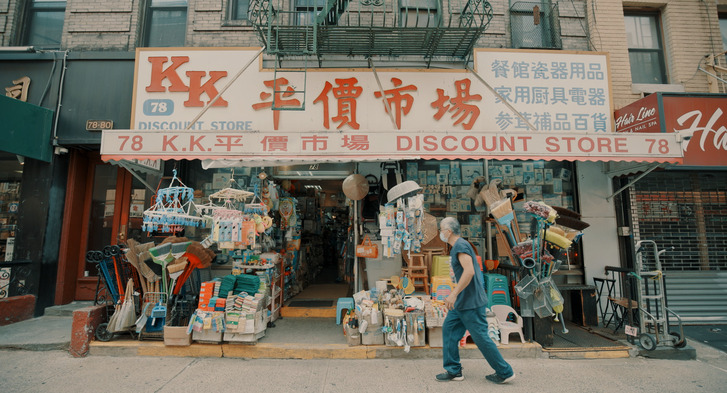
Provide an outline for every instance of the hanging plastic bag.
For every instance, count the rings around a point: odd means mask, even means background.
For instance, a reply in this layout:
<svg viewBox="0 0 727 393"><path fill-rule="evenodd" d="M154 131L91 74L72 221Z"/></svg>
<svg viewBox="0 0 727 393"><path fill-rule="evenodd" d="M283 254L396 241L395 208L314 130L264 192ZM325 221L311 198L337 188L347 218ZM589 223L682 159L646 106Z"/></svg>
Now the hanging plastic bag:
<svg viewBox="0 0 727 393"><path fill-rule="evenodd" d="M356 256L364 258L374 258L374 259L378 257L378 246L372 243L368 235L366 235L360 244L356 246Z"/></svg>

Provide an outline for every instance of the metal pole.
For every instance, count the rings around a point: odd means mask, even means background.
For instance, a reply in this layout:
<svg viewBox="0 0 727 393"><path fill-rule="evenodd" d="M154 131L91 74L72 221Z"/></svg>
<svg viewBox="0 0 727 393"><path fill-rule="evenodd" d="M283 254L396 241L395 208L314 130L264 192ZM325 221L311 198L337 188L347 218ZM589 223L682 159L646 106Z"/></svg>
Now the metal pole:
<svg viewBox="0 0 727 393"><path fill-rule="evenodd" d="M216 96L211 99L201 111L190 123L184 130L188 130L192 128L192 127L221 96L242 74L263 52L266 49L263 46L256 54L253 58L249 60L247 64L221 89Z"/></svg>
<svg viewBox="0 0 727 393"><path fill-rule="evenodd" d="M381 94L382 96L382 101L385 107L385 111L389 116L395 129L399 129L394 118L389 105L386 100L386 96L374 65L372 60L370 57L368 60L373 72Z"/></svg>
<svg viewBox="0 0 727 393"><path fill-rule="evenodd" d="M492 93L501 100L504 105L506 105L509 110L527 124L531 131L537 131L537 129L518 111L510 104L509 104L505 98L496 91L477 73L467 64L466 69L470 72L482 83L489 89L491 93Z"/></svg>
<svg viewBox="0 0 727 393"><path fill-rule="evenodd" d="M358 201L353 201L354 212L353 213L354 237L354 243L352 246L355 251L356 244L357 246L359 241L358 222ZM355 293L359 292L359 279L358 262L358 258L354 250L354 294Z"/></svg>

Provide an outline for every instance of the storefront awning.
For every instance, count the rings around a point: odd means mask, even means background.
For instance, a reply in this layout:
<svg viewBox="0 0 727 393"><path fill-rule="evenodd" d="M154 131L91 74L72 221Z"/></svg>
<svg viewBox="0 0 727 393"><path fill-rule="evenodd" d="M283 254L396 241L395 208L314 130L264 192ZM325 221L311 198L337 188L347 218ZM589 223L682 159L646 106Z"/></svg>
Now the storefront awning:
<svg viewBox="0 0 727 393"><path fill-rule="evenodd" d="M0 143L0 150L10 153L43 161L50 162L52 155L52 148L50 139L53 122L53 111L45 108L4 96L0 96L0 117L2 121L2 143Z"/></svg>
<svg viewBox="0 0 727 393"><path fill-rule="evenodd" d="M103 160L157 159L168 160L198 159L231 162L233 166L260 166L330 162L435 159L492 159L653 162L680 163L682 159L681 135L677 133L651 134L638 133L628 134L613 133L495 132L491 133L451 132L271 132L173 131L108 130L103 132L101 151Z"/></svg>

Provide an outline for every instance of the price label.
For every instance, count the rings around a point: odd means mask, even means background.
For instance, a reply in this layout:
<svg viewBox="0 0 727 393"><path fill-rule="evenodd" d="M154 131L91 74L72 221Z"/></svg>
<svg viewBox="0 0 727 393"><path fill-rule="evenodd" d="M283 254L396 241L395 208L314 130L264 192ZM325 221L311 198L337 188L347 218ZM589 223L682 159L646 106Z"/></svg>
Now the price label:
<svg viewBox="0 0 727 393"><path fill-rule="evenodd" d="M635 337L638 336L638 328L627 325L625 325L625 334L631 336Z"/></svg>

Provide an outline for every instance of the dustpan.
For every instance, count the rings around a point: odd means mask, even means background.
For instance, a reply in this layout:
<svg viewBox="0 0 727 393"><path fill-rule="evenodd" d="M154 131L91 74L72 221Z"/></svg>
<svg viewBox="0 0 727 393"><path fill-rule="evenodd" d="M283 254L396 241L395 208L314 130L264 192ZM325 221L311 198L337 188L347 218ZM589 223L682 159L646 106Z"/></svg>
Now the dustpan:
<svg viewBox="0 0 727 393"><path fill-rule="evenodd" d="M156 332L162 331L166 323L166 319L167 309L165 305L158 303L152 310L149 317L147 321L146 330L147 333Z"/></svg>

